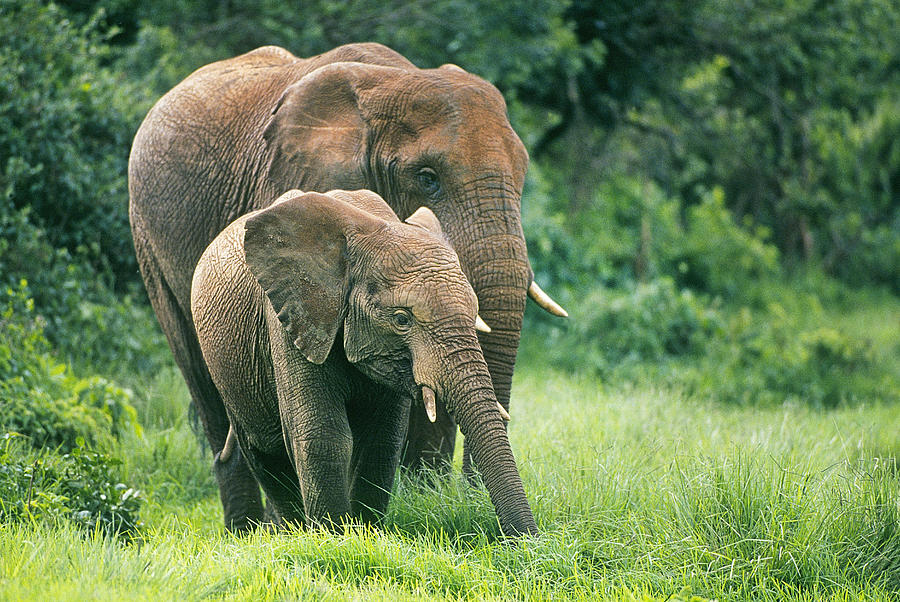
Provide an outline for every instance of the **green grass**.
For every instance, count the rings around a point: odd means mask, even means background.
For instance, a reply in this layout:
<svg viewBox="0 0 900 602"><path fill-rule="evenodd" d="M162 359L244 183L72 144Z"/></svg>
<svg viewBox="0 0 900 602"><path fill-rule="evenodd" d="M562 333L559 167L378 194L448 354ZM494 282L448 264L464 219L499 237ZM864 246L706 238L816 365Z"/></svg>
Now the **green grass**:
<svg viewBox="0 0 900 602"><path fill-rule="evenodd" d="M143 490L142 531L132 544L97 533L88 536L68 523L0 524L0 600L90 599L231 600L333 599L836 600L900 600L900 404L859 400L831 409L817 409L794 398L782 404L740 406L686 393L672 386L608 384L588 375L574 376L542 365L536 354L524 356L514 382L511 439L541 534L534 539L503 541L487 494L467 486L457 474L433 488L402 478L398 483L384 524L377 528L352 527L339 535L295 529L236 537L224 534L209 454L189 426L186 389L174 367L133 383L142 433L124 435L111 452L123 459L128 483ZM835 326L852 333L871 334L875 351L896 368L900 324L883 316L897 316L898 304L893 300L828 315Z"/></svg>
<svg viewBox="0 0 900 602"><path fill-rule="evenodd" d="M339 535L301 531L258 532L241 539L224 534L209 465L182 412L164 404L185 403L177 372L167 372L151 390L159 412L173 411L176 426L147 428L143 439L124 440L121 452L133 481L146 491L142 540L128 545L101 536L85 537L67 526L0 525L0 598L252 599L437 598L500 599L664 599L674 594L723 599L888 599L900 596L900 440L897 436L900 406L858 406L826 412L801 407L739 408L692 401L675 392L644 388L605 390L597 381L529 367L517 373L511 437L542 536L512 543L498 539L496 522L485 494L452 479L433 491L406 480L399 484L385 524L379 529L356 528Z"/></svg>

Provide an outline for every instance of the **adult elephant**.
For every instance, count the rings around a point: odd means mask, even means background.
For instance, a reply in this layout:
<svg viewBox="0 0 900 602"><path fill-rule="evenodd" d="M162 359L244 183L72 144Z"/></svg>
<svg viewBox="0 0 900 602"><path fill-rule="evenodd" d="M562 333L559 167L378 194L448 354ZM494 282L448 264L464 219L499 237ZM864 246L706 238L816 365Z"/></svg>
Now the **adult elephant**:
<svg viewBox="0 0 900 602"><path fill-rule="evenodd" d="M130 216L137 258L149 297L189 388L214 454L223 448L229 426L221 400L202 357L190 313L190 278L203 250L225 226L241 215L267 206L286 190L370 189L380 194L403 220L420 206L428 206L441 222L478 297L482 316L493 332L478 335L499 402L507 409L527 290L557 314L562 311L533 284L520 218L520 199L528 159L526 150L508 122L504 99L492 85L452 65L430 70L419 69L399 54L379 44L351 44L306 60L278 47L266 47L198 69L156 103L136 134L129 163ZM443 406L433 426L421 412L411 412L405 466L438 465L452 457L457 428ZM217 473L227 526L239 529L261 516L260 493L245 464Z"/></svg>

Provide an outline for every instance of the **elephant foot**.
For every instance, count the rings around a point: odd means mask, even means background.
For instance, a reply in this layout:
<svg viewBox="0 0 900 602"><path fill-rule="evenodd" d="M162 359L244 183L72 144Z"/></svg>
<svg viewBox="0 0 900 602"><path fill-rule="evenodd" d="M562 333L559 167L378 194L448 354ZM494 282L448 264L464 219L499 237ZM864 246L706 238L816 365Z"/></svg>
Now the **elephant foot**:
<svg viewBox="0 0 900 602"><path fill-rule="evenodd" d="M272 502L267 500L264 507L262 521L263 526L270 527L278 527L281 523L281 517L277 510Z"/></svg>

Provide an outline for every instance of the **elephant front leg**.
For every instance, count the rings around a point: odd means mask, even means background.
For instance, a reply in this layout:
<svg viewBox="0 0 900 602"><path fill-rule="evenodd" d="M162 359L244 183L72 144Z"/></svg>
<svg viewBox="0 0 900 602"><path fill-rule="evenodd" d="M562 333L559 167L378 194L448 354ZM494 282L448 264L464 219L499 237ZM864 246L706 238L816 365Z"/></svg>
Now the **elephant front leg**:
<svg viewBox="0 0 900 602"><path fill-rule="evenodd" d="M350 407L351 426L354 436L354 447L351 482L351 510L354 517L368 523L378 522L386 512L406 433L410 404L408 399L398 399L395 393L387 392L378 399L366 399L363 403L364 408L360 412ZM376 408L375 413L370 412L372 407Z"/></svg>
<svg viewBox="0 0 900 602"><path fill-rule="evenodd" d="M284 437L293 461L299 481L306 521L311 524L334 528L350 515L349 477L353 442L343 396L325 387L319 382L302 385L302 378L295 390L279 392Z"/></svg>
<svg viewBox="0 0 900 602"><path fill-rule="evenodd" d="M349 471L352 443L348 429L346 433L319 433L315 436L294 439L292 444L305 511L306 521L313 525L336 528L350 516L349 488Z"/></svg>
<svg viewBox="0 0 900 602"><path fill-rule="evenodd" d="M263 522L278 525L288 522L302 523L304 514L300 488L295 468L287 451L283 449L269 453L251 448L245 454L245 458L250 468L266 495L266 504Z"/></svg>

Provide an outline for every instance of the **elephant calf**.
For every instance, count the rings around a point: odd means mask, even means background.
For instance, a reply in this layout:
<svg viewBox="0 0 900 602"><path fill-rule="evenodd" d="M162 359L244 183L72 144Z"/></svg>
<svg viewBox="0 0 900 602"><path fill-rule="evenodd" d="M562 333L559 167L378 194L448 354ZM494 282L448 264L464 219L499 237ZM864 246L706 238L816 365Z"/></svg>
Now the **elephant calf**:
<svg viewBox="0 0 900 602"><path fill-rule="evenodd" d="M420 208L403 223L378 195L370 191L307 193L294 190L283 195L273 205L235 220L207 248L196 267L191 290L191 308L202 352L231 422L230 442L216 458L216 471L225 471L245 459L279 519L332 525L350 516L372 522L385 512L411 412L424 412L434 422L437 402L443 403L466 437L505 534L534 533L536 529L508 441L502 415L476 334L476 327L487 328L477 316L477 299L431 210Z"/></svg>

